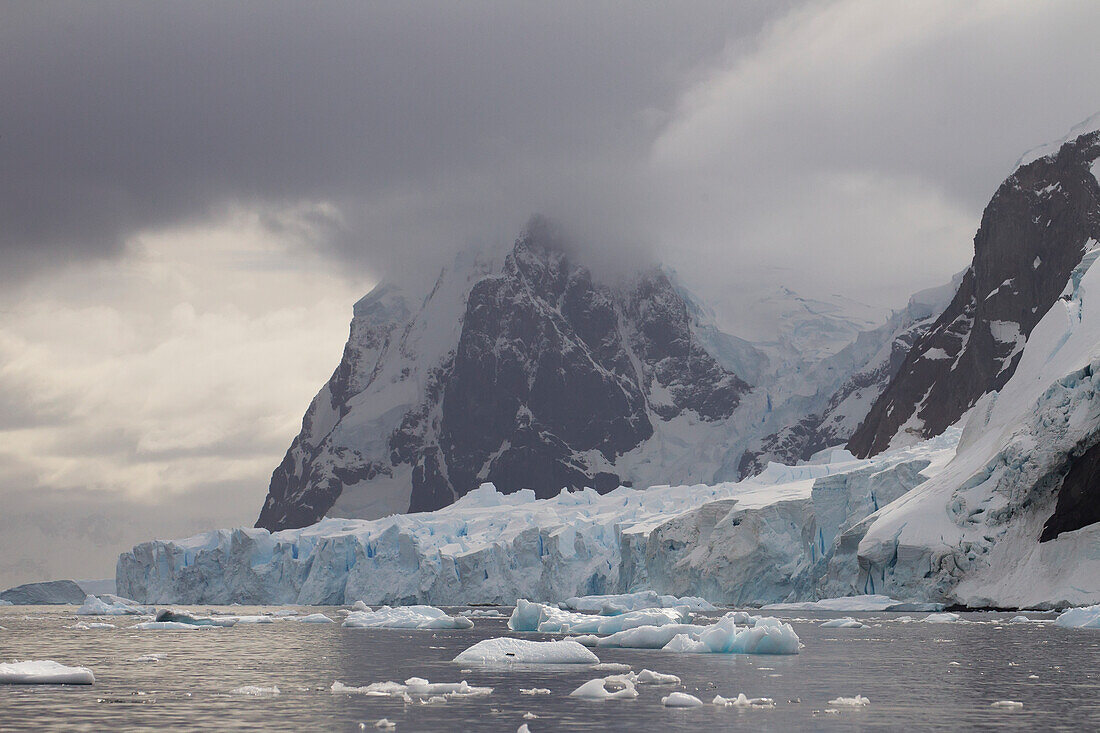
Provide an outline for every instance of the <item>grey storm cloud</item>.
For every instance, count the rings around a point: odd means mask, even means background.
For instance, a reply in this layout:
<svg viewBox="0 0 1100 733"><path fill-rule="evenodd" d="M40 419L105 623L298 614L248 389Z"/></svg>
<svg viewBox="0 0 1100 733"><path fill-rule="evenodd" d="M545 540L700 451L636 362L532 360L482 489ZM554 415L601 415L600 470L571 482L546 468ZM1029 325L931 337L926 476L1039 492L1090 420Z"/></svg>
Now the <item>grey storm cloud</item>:
<svg viewBox="0 0 1100 733"><path fill-rule="evenodd" d="M117 253L124 236L138 229L200 217L225 202L323 200L337 203L346 220L333 231L345 253L384 257L390 250L431 245L437 236L458 240L485 236L492 218L512 236L533 205L553 207L565 191L628 186L627 165L653 137L654 110L671 105L688 75L738 33L751 33L777 7L764 2L659 5L578 2L350 3L8 2L0 28L0 243L12 268ZM405 215L415 226L378 228Z"/></svg>

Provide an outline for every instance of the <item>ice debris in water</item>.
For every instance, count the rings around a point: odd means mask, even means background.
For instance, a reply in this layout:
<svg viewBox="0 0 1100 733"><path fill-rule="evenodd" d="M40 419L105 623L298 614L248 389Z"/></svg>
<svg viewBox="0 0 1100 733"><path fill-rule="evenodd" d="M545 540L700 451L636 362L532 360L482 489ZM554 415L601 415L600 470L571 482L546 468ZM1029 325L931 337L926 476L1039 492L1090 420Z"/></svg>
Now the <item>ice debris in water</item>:
<svg viewBox="0 0 1100 733"><path fill-rule="evenodd" d="M561 608L569 610L595 612L606 616L617 615L633 611L654 608L665 608L684 607L698 611L717 611L716 607L704 599L692 596L678 597L670 595L659 595L655 591L650 590L626 594L596 595L569 598L559 604Z"/></svg>
<svg viewBox="0 0 1100 733"><path fill-rule="evenodd" d="M599 659L591 651L575 641L570 640L552 641L536 641L501 637L480 641L457 655L453 661L461 663L593 664L599 663Z"/></svg>
<svg viewBox="0 0 1100 733"><path fill-rule="evenodd" d="M592 635L575 637L576 642L593 647L649 648L681 653L797 654L800 642L792 627L772 617L749 616L742 612L730 612L711 625L671 624L660 626L644 626L626 630L602 637Z"/></svg>
<svg viewBox="0 0 1100 733"><path fill-rule="evenodd" d="M493 688L472 686L464 680L457 683L432 683L423 678L413 677L405 680L404 684L390 681L374 683L360 687L349 686L335 680L330 689L333 694L353 694L382 697L400 697L407 700L424 699L431 701L435 698L449 699L487 696L493 692Z"/></svg>
<svg viewBox="0 0 1100 733"><path fill-rule="evenodd" d="M318 623L323 624L330 623L334 623L332 619L325 615L320 613L316 613L296 618L295 620L301 623Z"/></svg>
<svg viewBox="0 0 1100 733"><path fill-rule="evenodd" d="M222 628L225 626L217 626L209 624L205 625L199 625L188 623L173 621L166 621L164 622L156 621L137 623L130 628L137 630L193 630Z"/></svg>
<svg viewBox="0 0 1100 733"><path fill-rule="evenodd" d="M1019 709L1024 707L1023 702L1008 700L1002 700L991 703L991 707L1007 709Z"/></svg>
<svg viewBox="0 0 1100 733"><path fill-rule="evenodd" d="M374 611L364 610L354 611L348 615L343 623L343 627L356 628L421 629L435 630L442 629L468 629L473 627L473 622L463 616L450 616L440 609L425 605L413 605L394 608L384 606Z"/></svg>
<svg viewBox="0 0 1100 733"><path fill-rule="evenodd" d="M673 692L666 696L661 698L662 705L669 707L696 707L704 704L699 698L689 694L680 692Z"/></svg>
<svg viewBox="0 0 1100 733"><path fill-rule="evenodd" d="M582 699L593 700L632 699L639 696L634 683L627 679L619 677L613 678L600 678L588 681L570 693L570 696ZM609 691L608 686L612 687Z"/></svg>
<svg viewBox="0 0 1100 733"><path fill-rule="evenodd" d="M280 695L280 691L277 686L267 687L249 685L231 689L231 694L259 697L272 697Z"/></svg>
<svg viewBox="0 0 1100 733"><path fill-rule="evenodd" d="M114 624L98 622L87 623L85 622L77 622L79 623L64 627L73 630L103 630L114 629L117 627Z"/></svg>
<svg viewBox="0 0 1100 733"><path fill-rule="evenodd" d="M528 711L527 713L526 711L522 717L524 720L537 719L540 717L532 712Z"/></svg>
<svg viewBox="0 0 1100 733"><path fill-rule="evenodd" d="M788 611L801 610L854 612L899 611L917 612L928 611L943 611L944 604L914 601L900 601L882 594L869 594L825 599L813 601L765 604L761 610L775 610Z"/></svg>
<svg viewBox="0 0 1100 733"><path fill-rule="evenodd" d="M375 729L380 729L391 730L396 728L396 724L392 722L385 718L378 720L375 724Z"/></svg>
<svg viewBox="0 0 1100 733"><path fill-rule="evenodd" d="M567 611L550 605L519 599L509 621L509 628L515 631L537 631L547 633L581 633L608 634L643 626L658 626L683 623L691 620L692 614L688 607L672 608L654 608L627 612L612 616L601 616Z"/></svg>
<svg viewBox="0 0 1100 733"><path fill-rule="evenodd" d="M152 653L148 654L145 654L138 657L133 660L134 662L145 663L155 663L160 662L165 655L162 653Z"/></svg>
<svg viewBox="0 0 1100 733"><path fill-rule="evenodd" d="M273 617L265 615L244 615L240 616L231 616L226 618L231 619L238 623L245 624L271 624L275 622Z"/></svg>
<svg viewBox="0 0 1100 733"><path fill-rule="evenodd" d="M201 617L194 616L188 613L166 609L158 612L153 622L147 625L138 624L139 627L143 626L147 628L179 628L169 624L181 624L196 627L232 627L239 621L238 617L227 617L223 618ZM158 627L154 624L164 624Z"/></svg>
<svg viewBox="0 0 1100 733"><path fill-rule="evenodd" d="M628 672L632 669L630 664L608 662L602 662L593 666L592 670L596 671L619 672Z"/></svg>
<svg viewBox="0 0 1100 733"><path fill-rule="evenodd" d="M743 693L739 693L736 698L725 698L720 695L716 695L712 701L712 705L730 707L746 707L769 708L775 707L774 699L765 697L749 698Z"/></svg>
<svg viewBox="0 0 1100 733"><path fill-rule="evenodd" d="M0 663L0 684L52 684L91 685L95 683L94 673L86 667L69 667L51 660L27 661L8 663Z"/></svg>
<svg viewBox="0 0 1100 733"><path fill-rule="evenodd" d="M868 628L865 624L850 617L846 617L844 618L834 619L820 624L820 628Z"/></svg>
<svg viewBox="0 0 1100 733"><path fill-rule="evenodd" d="M520 688L519 693L525 695L551 695L551 690L547 688Z"/></svg>
<svg viewBox="0 0 1100 733"><path fill-rule="evenodd" d="M960 615L956 613L947 612L943 613L933 613L920 620L925 623L952 623L959 622L961 619Z"/></svg>
<svg viewBox="0 0 1100 733"><path fill-rule="evenodd" d="M1058 616L1055 620L1055 624L1061 627L1070 628L1100 629L1100 604L1095 605L1069 609Z"/></svg>
<svg viewBox="0 0 1100 733"><path fill-rule="evenodd" d="M101 616L126 615L148 615L155 612L152 608L140 604L135 601L111 594L103 594L98 596L94 595L87 595L83 603L76 611L76 615Z"/></svg>
<svg viewBox="0 0 1100 733"><path fill-rule="evenodd" d="M496 609L470 609L463 612L463 616L470 618L504 618L507 616Z"/></svg>
<svg viewBox="0 0 1100 733"><path fill-rule="evenodd" d="M531 733L528 725L525 723L519 726L516 733Z"/></svg>
<svg viewBox="0 0 1100 733"><path fill-rule="evenodd" d="M851 697L845 697L841 696L829 701L830 705L853 707L863 707L870 704L870 700L868 698L858 695Z"/></svg>

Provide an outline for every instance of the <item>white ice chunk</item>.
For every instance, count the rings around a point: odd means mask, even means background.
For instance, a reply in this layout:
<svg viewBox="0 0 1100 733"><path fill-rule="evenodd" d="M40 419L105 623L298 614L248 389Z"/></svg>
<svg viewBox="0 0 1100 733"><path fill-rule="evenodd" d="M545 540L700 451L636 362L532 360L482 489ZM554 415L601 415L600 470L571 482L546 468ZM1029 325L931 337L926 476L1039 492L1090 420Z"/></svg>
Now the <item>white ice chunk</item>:
<svg viewBox="0 0 1100 733"><path fill-rule="evenodd" d="M679 692L674 692L660 699L663 706L670 707L696 707L704 704L700 699L690 694Z"/></svg>
<svg viewBox="0 0 1100 733"><path fill-rule="evenodd" d="M1090 606L1070 609L1057 616L1055 622L1056 625L1066 628L1100 629L1100 604Z"/></svg>
<svg viewBox="0 0 1100 733"><path fill-rule="evenodd" d="M770 708L775 707L774 699L765 697L749 698L743 693L739 693L736 698L725 698L720 695L716 695L712 701L712 705L731 707L747 707Z"/></svg>
<svg viewBox="0 0 1100 733"><path fill-rule="evenodd" d="M600 661L591 651L575 641L570 640L552 641L535 641L502 637L480 641L456 656L454 661L461 663L490 663L561 664L595 664Z"/></svg>
<svg viewBox="0 0 1100 733"><path fill-rule="evenodd" d="M440 609L425 605L415 605L394 608L384 606L375 611L356 611L348 614L343 624L344 627L355 628L435 629L468 629L473 627L473 623L463 616L450 616Z"/></svg>
<svg viewBox="0 0 1100 733"><path fill-rule="evenodd" d="M1019 709L1025 707L1023 702L1008 700L1001 700L991 703L991 707L1007 709Z"/></svg>
<svg viewBox="0 0 1100 733"><path fill-rule="evenodd" d="M509 621L509 628L515 631L537 631L545 633L611 634L628 629L644 626L658 626L683 623L691 619L691 611L686 606L677 608L654 608L625 612L611 616L592 615L567 611L550 605L518 599L515 609Z"/></svg>
<svg viewBox="0 0 1100 733"><path fill-rule="evenodd" d="M90 685L95 683L94 673L86 667L71 667L49 660L41 661L27 661L8 663L0 663L0 684L57 684Z"/></svg>
<svg viewBox="0 0 1100 733"><path fill-rule="evenodd" d="M520 688L520 694L536 696L537 695L551 695L551 690L547 688Z"/></svg>
<svg viewBox="0 0 1100 733"><path fill-rule="evenodd" d="M396 723L392 722L385 718L377 720L374 727L377 729L391 730L396 728Z"/></svg>
<svg viewBox="0 0 1100 733"><path fill-rule="evenodd" d="M90 623L84 622L79 622L73 625L69 626L65 628L76 630L107 630L117 628L114 624L99 622L94 622Z"/></svg>
<svg viewBox="0 0 1100 733"><path fill-rule="evenodd" d="M799 639L791 626L771 617L749 616L743 612L731 612L711 625L673 624L662 626L644 626L615 633L606 637L588 636L574 637L577 642L594 647L645 648L660 648L666 652L691 653L794 654L798 654ZM747 625L739 627L739 622Z"/></svg>
<svg viewBox="0 0 1100 733"><path fill-rule="evenodd" d="M869 628L865 624L850 617L843 617L845 618L834 619L820 624L820 628Z"/></svg>
<svg viewBox="0 0 1100 733"><path fill-rule="evenodd" d="M613 678L601 678L588 681L570 693L570 697L593 700L632 699L638 697L638 693L633 682L619 677ZM607 690L609 683L614 689Z"/></svg>
<svg viewBox="0 0 1100 733"><path fill-rule="evenodd" d="M166 655L162 653L151 653L149 654L145 654L138 657L133 660L134 662L145 663L157 663Z"/></svg>
<svg viewBox="0 0 1100 733"><path fill-rule="evenodd" d="M242 624L270 624L275 623L274 617L265 615L245 615L241 616L234 616L226 617Z"/></svg>
<svg viewBox="0 0 1100 733"><path fill-rule="evenodd" d="M853 612L894 611L941 611L944 604L913 601L901 601L882 594L869 594L825 599L814 601L787 603L776 603L763 606L761 610L804 611L830 611Z"/></svg>
<svg viewBox="0 0 1100 733"><path fill-rule="evenodd" d="M272 697L280 695L280 691L277 686L267 687L249 685L235 688L230 691L233 694L260 697Z"/></svg>
<svg viewBox="0 0 1100 733"><path fill-rule="evenodd" d="M391 681L374 683L360 687L349 686L335 680L330 689L333 694L356 694L369 696L411 698L426 700L430 702L437 696L446 699L488 696L494 688L471 686L464 680L457 683L432 683L422 678L414 677L406 680L403 684Z"/></svg>
<svg viewBox="0 0 1100 733"><path fill-rule="evenodd" d="M225 626L207 625L199 625L173 621L163 621L161 622L153 621L137 623L129 628L139 630L193 630L206 629L225 628Z"/></svg>
<svg viewBox="0 0 1100 733"><path fill-rule="evenodd" d="M935 613L931 614L920 620L925 623L952 623L959 622L962 618L956 613L946 612L944 613Z"/></svg>
<svg viewBox="0 0 1100 733"><path fill-rule="evenodd" d="M323 624L330 623L334 623L332 619L321 613L317 613L315 614L311 614L297 618L296 620L301 623L318 623Z"/></svg>
<svg viewBox="0 0 1100 733"><path fill-rule="evenodd" d="M851 697L845 697L841 696L829 701L830 705L853 707L862 707L870 704L870 700L868 698L858 695Z"/></svg>
<svg viewBox="0 0 1100 733"><path fill-rule="evenodd" d="M108 615L143 615L155 613L153 609L131 600L110 594L104 594L99 596L87 595L83 603L76 611L77 615L103 616Z"/></svg>

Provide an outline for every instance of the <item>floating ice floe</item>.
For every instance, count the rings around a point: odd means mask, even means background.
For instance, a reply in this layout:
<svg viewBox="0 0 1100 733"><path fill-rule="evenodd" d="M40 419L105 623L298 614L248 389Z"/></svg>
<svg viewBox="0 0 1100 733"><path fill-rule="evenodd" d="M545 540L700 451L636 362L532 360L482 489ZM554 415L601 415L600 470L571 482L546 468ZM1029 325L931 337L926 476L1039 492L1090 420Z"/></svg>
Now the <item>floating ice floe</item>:
<svg viewBox="0 0 1100 733"><path fill-rule="evenodd" d="M517 729L517 733L531 733L528 725L525 723L520 725Z"/></svg>
<svg viewBox="0 0 1100 733"><path fill-rule="evenodd" d="M335 623L332 619L325 615L320 613L317 613L295 618L300 623L318 623L322 624L329 623Z"/></svg>
<svg viewBox="0 0 1100 733"><path fill-rule="evenodd" d="M530 695L534 696L539 695L551 695L551 690L547 688L520 688L519 693L525 695Z"/></svg>
<svg viewBox="0 0 1100 733"><path fill-rule="evenodd" d="M232 624L196 624L177 621L150 621L136 624L128 628L139 630L193 630L223 628L234 625Z"/></svg>
<svg viewBox="0 0 1100 733"><path fill-rule="evenodd" d="M87 622L79 622L65 628L75 630L108 630L117 628L114 624L99 622L85 623Z"/></svg>
<svg viewBox="0 0 1100 733"><path fill-rule="evenodd" d="M1006 709L1019 709L1025 707L1023 702L1008 700L1001 700L991 703L991 707Z"/></svg>
<svg viewBox="0 0 1100 733"><path fill-rule="evenodd" d="M565 610L596 612L605 616L622 614L627 612L653 608L663 608L686 607L691 610L700 611L717 611L716 607L703 598L692 596L678 597L670 595L661 595L651 590L624 594L592 595L569 598L559 604Z"/></svg>
<svg viewBox="0 0 1100 733"><path fill-rule="evenodd" d="M497 609L470 609L463 612L462 615L468 618L504 618L508 617Z"/></svg>
<svg viewBox="0 0 1100 733"><path fill-rule="evenodd" d="M237 623L244 624L270 624L275 623L275 619L271 616L265 615L243 615L241 616L228 616L227 619L231 619Z"/></svg>
<svg viewBox="0 0 1100 733"><path fill-rule="evenodd" d="M76 615L99 616L130 615L149 615L155 613L154 609L140 604L135 601L111 594L104 594L99 596L87 595L83 603L76 611Z"/></svg>
<svg viewBox="0 0 1100 733"><path fill-rule="evenodd" d="M933 613L920 620L924 623L953 623L961 621L960 614L949 612L943 613Z"/></svg>
<svg viewBox="0 0 1100 733"><path fill-rule="evenodd" d="M845 697L841 696L829 701L830 705L850 707L863 707L870 704L870 700L868 698L858 695L851 697Z"/></svg>
<svg viewBox="0 0 1100 733"><path fill-rule="evenodd" d="M40 661L27 661L8 663L0 663L0 684L21 685L26 684L46 684L91 685L95 683L94 673L86 667L70 667L51 660Z"/></svg>
<svg viewBox="0 0 1100 733"><path fill-rule="evenodd" d="M152 653L148 654L145 654L138 657L133 660L134 662L143 663L155 663L160 662L165 655L162 653Z"/></svg>
<svg viewBox="0 0 1100 733"><path fill-rule="evenodd" d="M430 630L449 629L468 629L473 627L473 623L464 616L451 616L437 608L425 605L415 605L394 608L384 606L375 611L361 610L349 613L342 625L351 628L402 629L426 629Z"/></svg>
<svg viewBox="0 0 1100 733"><path fill-rule="evenodd" d="M575 641L570 640L552 641L535 641L502 637L480 641L456 656L454 661L461 663L484 663L567 664L595 664L600 661L591 651Z"/></svg>
<svg viewBox="0 0 1100 733"><path fill-rule="evenodd" d="M677 692L673 692L666 696L661 698L662 705L669 707L676 707L683 708L700 706L704 704L699 698L687 693Z"/></svg>
<svg viewBox="0 0 1100 733"><path fill-rule="evenodd" d="M278 686L266 687L249 685L231 689L230 694L260 697L273 697L281 694Z"/></svg>
<svg viewBox="0 0 1100 733"><path fill-rule="evenodd" d="M743 693L739 693L736 698L725 698L720 695L716 695L712 701L712 705L728 707L741 707L774 708L775 704L773 699L765 697L749 698Z"/></svg>
<svg viewBox="0 0 1100 733"><path fill-rule="evenodd" d="M644 626L626 630L603 637L588 635L575 637L575 641L590 647L635 648L658 648L668 652L689 653L795 654L799 653L799 638L790 625L771 617L749 616L742 612L730 612L711 625L671 624L663 626Z"/></svg>
<svg viewBox="0 0 1100 733"><path fill-rule="evenodd" d="M915 601L900 601L881 594L860 595L831 598L814 601L766 604L761 610L784 611L826 611L859 612L904 611L909 612L934 612L943 610L944 604Z"/></svg>
<svg viewBox="0 0 1100 733"><path fill-rule="evenodd" d="M633 699L639 696L634 683L628 679L608 677L595 679L588 681L570 693L570 697L574 697L582 699L593 700ZM608 689L609 684L612 689Z"/></svg>
<svg viewBox="0 0 1100 733"><path fill-rule="evenodd" d="M1069 628L1100 629L1100 604L1089 606L1070 609L1062 613L1056 618L1054 623L1060 627Z"/></svg>
<svg viewBox="0 0 1100 733"><path fill-rule="evenodd" d="M547 633L611 634L628 629L646 626L661 626L671 624L681 624L691 620L692 614L688 607L670 608L654 608L625 612L619 615L603 616L572 612L550 605L518 599L508 625L513 631L536 631Z"/></svg>
<svg viewBox="0 0 1100 733"><path fill-rule="evenodd" d="M859 621L849 617L834 619L820 624L820 628L855 628L859 629L864 628L868 628L868 626Z"/></svg>
<svg viewBox="0 0 1100 733"><path fill-rule="evenodd" d="M359 687L349 686L335 680L330 689L333 694L352 694L383 697L399 697L407 700L418 699L431 701L436 697L444 699L478 697L490 695L493 691L492 687L471 686L464 680L457 683L432 683L422 678L414 677L406 680L403 684L391 681L374 683Z"/></svg>
<svg viewBox="0 0 1100 733"><path fill-rule="evenodd" d="M377 720L374 726L377 729L391 730L396 728L396 723L392 722L385 718Z"/></svg>

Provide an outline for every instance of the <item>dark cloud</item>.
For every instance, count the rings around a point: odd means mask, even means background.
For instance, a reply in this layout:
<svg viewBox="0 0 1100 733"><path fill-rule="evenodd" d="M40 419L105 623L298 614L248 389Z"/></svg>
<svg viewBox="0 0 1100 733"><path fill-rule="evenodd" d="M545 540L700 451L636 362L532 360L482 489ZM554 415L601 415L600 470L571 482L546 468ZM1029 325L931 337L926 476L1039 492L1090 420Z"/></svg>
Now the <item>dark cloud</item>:
<svg viewBox="0 0 1100 733"><path fill-rule="evenodd" d="M572 187L568 181L623 167L656 132L645 112L669 106L690 73L739 33L751 33L774 8L770 3L699 2L666 7L584 2L526 3L44 2L6 4L0 31L0 170L0 237L9 272L35 263L110 254L132 230L202 215L224 201L335 201L349 218L339 245L376 256L446 236L456 239L488 236L503 218L513 232L531 210L505 210L514 207L554 208Z"/></svg>

